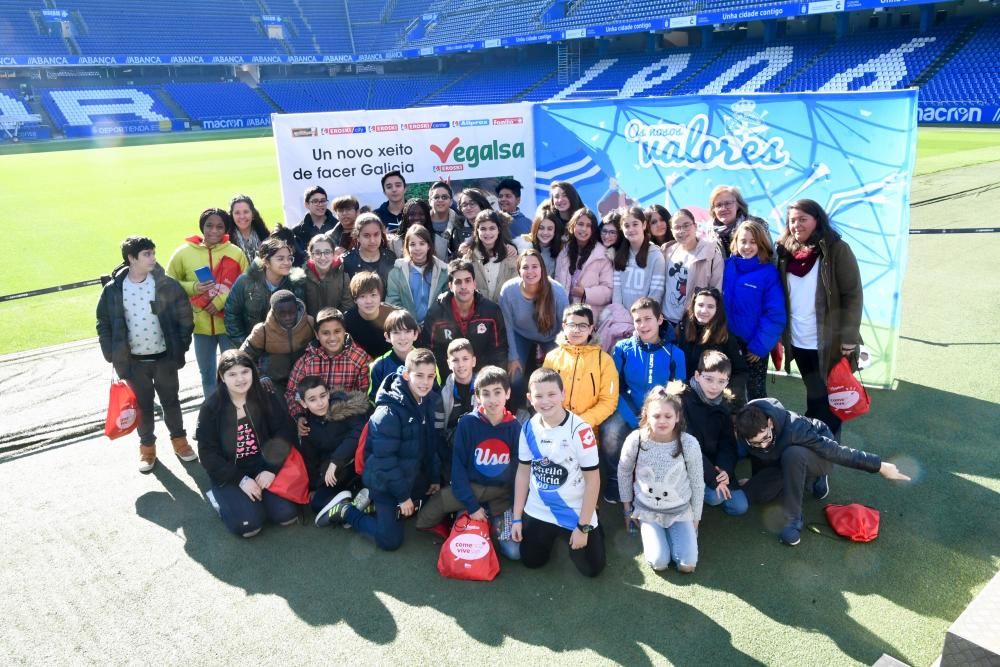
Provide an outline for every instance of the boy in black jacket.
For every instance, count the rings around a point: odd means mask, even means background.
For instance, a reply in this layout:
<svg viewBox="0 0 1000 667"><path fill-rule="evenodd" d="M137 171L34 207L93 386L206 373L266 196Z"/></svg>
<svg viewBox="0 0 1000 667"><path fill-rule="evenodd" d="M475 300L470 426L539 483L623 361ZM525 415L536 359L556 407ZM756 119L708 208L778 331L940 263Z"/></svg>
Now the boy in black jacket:
<svg viewBox="0 0 1000 667"><path fill-rule="evenodd" d="M705 504L712 506L722 505L727 515L736 516L746 513L748 506L746 495L736 484L735 469L738 456L732 422L731 406L734 398L727 388L731 375L731 362L724 353L714 350L707 350L702 355L687 389L681 395L688 432L698 440L702 452L705 487Z"/></svg>
<svg viewBox="0 0 1000 667"><path fill-rule="evenodd" d="M304 408L309 433L300 440L308 471L310 489L313 493L310 500L310 507L316 514L315 525L321 527L328 525L327 512L337 503L350 497L358 479L354 469L355 450L366 421L368 404L366 394L360 391L349 392L340 390L330 392L321 377L307 375L296 388L297 401ZM365 500L357 500L358 504L368 505Z"/></svg>
<svg viewBox="0 0 1000 667"><path fill-rule="evenodd" d="M120 244L123 263L106 279L102 278L103 288L97 308L97 331L103 355L121 379L126 381L135 393L139 409L140 472L151 472L156 461L153 402L155 392L159 397L175 454L184 461L193 461L198 457L187 441L180 407L178 370L184 366L186 353L191 344L194 327L192 307L185 292L178 282L166 274L156 261L155 244L147 237L131 236Z"/></svg>
<svg viewBox="0 0 1000 667"><path fill-rule="evenodd" d="M804 488L807 478L816 478L811 490L817 499L824 499L829 493L829 474L835 464L880 474L887 479L909 481L909 477L900 472L894 464L882 461L878 455L840 445L826 424L819 420L802 416L786 409L775 398L764 398L751 401L737 413L735 422L737 437L749 447L753 474L742 487L750 503L767 502L782 494L786 524L780 535L780 540L791 547L799 544L802 525L802 504Z"/></svg>

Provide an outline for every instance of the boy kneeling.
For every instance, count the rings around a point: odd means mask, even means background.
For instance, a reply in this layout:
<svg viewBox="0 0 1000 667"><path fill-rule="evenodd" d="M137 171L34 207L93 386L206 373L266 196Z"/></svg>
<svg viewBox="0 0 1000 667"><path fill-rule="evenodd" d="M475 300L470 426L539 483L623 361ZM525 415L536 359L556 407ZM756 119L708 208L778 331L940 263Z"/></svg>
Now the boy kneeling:
<svg viewBox="0 0 1000 667"><path fill-rule="evenodd" d="M333 525L347 523L359 533L374 540L377 547L389 551L398 549L403 541L403 519L412 516L423 496L436 494L439 489L440 469L436 446L438 435L434 426L434 400L431 396L436 376L436 361L431 350L417 348L408 353L404 365L376 398L376 408L368 423L368 432L364 448L364 466L362 479L375 509L374 516L365 512L360 502L341 501L328 511L328 522Z"/></svg>
<svg viewBox="0 0 1000 667"><path fill-rule="evenodd" d="M561 376L552 369L542 368L533 372L529 379L528 399L537 413L523 425L520 436L513 516L512 539L521 543L521 561L529 568L539 568L548 561L554 543L558 538L566 539L570 547L570 558L582 575L595 578L604 568L606 563L603 529L598 525L596 506L600 489L599 461L596 438L590 426L563 408L564 390Z"/></svg>
<svg viewBox="0 0 1000 667"><path fill-rule="evenodd" d="M490 518L500 553L513 560L519 559L519 545L515 542L502 539L500 534L504 513L511 507L516 466L512 455L518 444L520 425L506 407L510 394L510 382L506 372L495 366L486 366L477 375L473 384L480 405L477 409L460 417L455 430L451 470L451 485L429 499L419 512L417 519L417 529L428 529L440 523L448 513L466 510L473 519L482 520Z"/></svg>
<svg viewBox="0 0 1000 667"><path fill-rule="evenodd" d="M882 461L878 455L840 445L827 425L820 420L802 416L786 409L775 398L764 398L751 401L737 413L735 423L738 438L745 441L752 459L753 475L742 487L751 505L766 502L782 495L786 524L780 535L781 542L792 547L799 543L802 526L802 499L807 478L814 478L812 489L815 498L823 500L829 493L829 475L835 464L880 474L887 479L909 481L909 477L900 472L894 464Z"/></svg>

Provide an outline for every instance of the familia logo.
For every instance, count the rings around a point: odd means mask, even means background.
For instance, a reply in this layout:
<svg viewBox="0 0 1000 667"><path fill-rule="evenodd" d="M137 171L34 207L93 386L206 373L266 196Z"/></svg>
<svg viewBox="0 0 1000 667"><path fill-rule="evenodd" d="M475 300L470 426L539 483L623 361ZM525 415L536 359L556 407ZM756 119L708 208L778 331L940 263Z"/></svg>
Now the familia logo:
<svg viewBox="0 0 1000 667"><path fill-rule="evenodd" d="M742 108L733 122L728 123L730 133L717 137L709 134L709 120L706 114L697 114L686 125L661 121L650 126L638 119L630 120L624 128L627 142L638 144L638 158L641 166L684 167L701 170L720 168L728 170L757 169L774 170L789 164L790 156L785 148L783 139L778 137L767 139L761 136L766 127L762 125L762 116L748 114Z"/></svg>
<svg viewBox="0 0 1000 667"><path fill-rule="evenodd" d="M523 158L525 154L523 142L509 143L502 143L496 140L491 143L462 145L460 137L455 137L443 148L432 143L430 149L439 159L442 164L434 167L434 171L461 171L467 164L470 168L474 168L483 162L516 158ZM456 164L447 164L451 160Z"/></svg>

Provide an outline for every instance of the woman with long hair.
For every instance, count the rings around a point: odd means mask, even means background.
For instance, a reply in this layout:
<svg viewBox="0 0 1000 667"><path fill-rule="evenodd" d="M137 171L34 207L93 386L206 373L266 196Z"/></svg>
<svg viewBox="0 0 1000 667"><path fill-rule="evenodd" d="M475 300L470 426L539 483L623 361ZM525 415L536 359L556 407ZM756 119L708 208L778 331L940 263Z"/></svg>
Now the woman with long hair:
<svg viewBox="0 0 1000 667"><path fill-rule="evenodd" d="M242 250L227 239L227 229L232 228L232 218L221 208L208 208L200 214L198 223L200 234L189 236L171 257L166 270L167 275L177 280L188 296L194 313L194 349L200 372L204 398L210 396L216 385L216 350L224 351L234 346L226 332L224 318L226 304L231 288L248 267L248 262ZM213 273L209 280L202 280L197 272L205 266Z"/></svg>
<svg viewBox="0 0 1000 667"><path fill-rule="evenodd" d="M863 287L858 263L850 247L833 228L827 214L816 201L801 198L789 205L785 227L778 239L778 267L787 296L789 323L784 335L786 351L786 371L794 359L805 386L807 403L806 416L823 420L839 440L841 422L829 409L826 379L832 367L845 355L856 368L859 346L862 342L860 329L863 307Z"/></svg>
<svg viewBox="0 0 1000 667"><path fill-rule="evenodd" d="M670 224L671 214L663 205L655 204L648 207L644 212L648 226L650 239L656 246L661 247L674 239L670 229Z"/></svg>
<svg viewBox="0 0 1000 667"><path fill-rule="evenodd" d="M229 237L229 241L238 247L244 252L248 263L253 261L260 243L270 235L269 231L259 212L250 197L244 194L237 194L231 199L226 232Z"/></svg>
<svg viewBox="0 0 1000 667"><path fill-rule="evenodd" d="M617 251L614 258L614 286L612 302L620 305L627 309L640 298L649 297L659 304L663 302L665 286L665 272L663 255L658 246L653 243L649 225L642 209L637 206L627 209L619 209L616 213L624 241Z"/></svg>
<svg viewBox="0 0 1000 667"><path fill-rule="evenodd" d="M618 251L625 243L621 233L621 212L618 208L605 214L601 222L599 229L599 237L601 245L605 247L605 253L609 260L613 262Z"/></svg>
<svg viewBox="0 0 1000 667"><path fill-rule="evenodd" d="M548 215L556 224L557 237L563 238L568 224L573 215L584 206L581 198L574 186L570 183L565 181L557 181L550 184L550 192L549 201L550 207Z"/></svg>
<svg viewBox="0 0 1000 667"><path fill-rule="evenodd" d="M780 340L788 320L784 292L778 271L773 262L773 249L770 237L765 228L754 222L748 220L739 224L733 236L730 256L725 263L722 292L730 331L740 339L742 352L748 366L746 393L748 400L766 397L766 377L769 353Z"/></svg>
<svg viewBox="0 0 1000 667"><path fill-rule="evenodd" d="M459 215L455 222L449 226L445 233L445 237L448 243L449 257L455 258L461 254L461 247L472 234L474 221L479 212L492 209L487 193L478 188L466 188L458 195Z"/></svg>
<svg viewBox="0 0 1000 667"><path fill-rule="evenodd" d="M689 380L693 377L704 352L708 350L716 350L728 356L732 366L729 385L739 404L745 403L745 388L748 369L740 347L738 338L729 331L722 296L719 290L713 287L700 287L694 290L693 299L689 302L683 319L678 327L677 345L683 351L685 360L685 378Z"/></svg>
<svg viewBox="0 0 1000 667"><path fill-rule="evenodd" d="M447 261L447 242L440 234L436 232L431 220L432 215L431 208L427 201L419 198L410 198L403 206L401 223L395 232L388 235L390 248L396 257L403 257L403 241L410 226L417 224L424 226L431 234L433 240L432 247L433 254L443 261Z"/></svg>
<svg viewBox="0 0 1000 667"><path fill-rule="evenodd" d="M497 302L501 287L509 280L517 275L517 257L516 250L511 242L509 227L511 219L507 214L490 209L479 213L474 220L471 245L464 255L473 265L477 290L490 301Z"/></svg>
<svg viewBox="0 0 1000 667"><path fill-rule="evenodd" d="M555 346L555 339L560 329L560 315L568 304L568 298L564 287L559 283L550 279L545 270L541 253L533 248L524 251L517 259L518 276L507 281L500 289L499 303L504 319L508 341L508 370L512 383L512 398L517 406L523 403L526 389L526 378L533 368L540 365L540 359Z"/></svg>
<svg viewBox="0 0 1000 667"><path fill-rule="evenodd" d="M696 231L696 222L693 214L688 209L682 208L675 212L671 219L671 229L675 239L662 248L665 260L666 284L663 302L663 315L673 328L683 319L685 309L694 296L695 288L702 287L721 288L724 265L724 261L717 244L707 239L699 240Z"/></svg>
<svg viewBox="0 0 1000 667"><path fill-rule="evenodd" d="M519 253L531 248L538 251L543 260L546 273L551 277L555 275L556 262L563 245L562 237L558 235L556 223L544 213L540 212L533 220L529 233L515 238L513 242Z"/></svg>
<svg viewBox="0 0 1000 667"><path fill-rule="evenodd" d="M258 249L257 256L244 273L236 280L226 301L224 320L226 332L235 346L241 345L255 325L264 321L270 309L270 301L272 293L284 289L293 292L297 298L305 300L305 274L301 268L293 267L294 252L293 246L281 238L272 235L263 241Z"/></svg>
<svg viewBox="0 0 1000 667"><path fill-rule="evenodd" d="M237 350L227 350L221 354L217 371L217 389L202 405L198 418L196 434L200 459L213 485L206 495L228 529L236 535L248 538L259 534L266 519L284 526L298 521L300 505L272 493L269 489L297 440L295 425L276 393L263 389L256 367L248 354Z"/></svg>
<svg viewBox="0 0 1000 667"><path fill-rule="evenodd" d="M569 237L556 262L556 280L566 288L571 302L589 304L593 310L595 321L599 321L601 310L611 301L614 281L614 272L612 266L599 242L598 221L596 214L588 208L581 208L574 213L567 227Z"/></svg>
<svg viewBox="0 0 1000 667"><path fill-rule="evenodd" d="M447 286L447 265L434 255L431 234L424 225L413 225L407 230L403 247L403 257L397 260L388 276L385 303L408 310L418 322L422 323L430 307Z"/></svg>
<svg viewBox="0 0 1000 667"><path fill-rule="evenodd" d="M350 278L344 270L341 258L336 255L336 248L331 231L312 236L307 247L307 259L304 269L306 275L304 300L307 314L315 318L323 308L331 307L345 312L355 304L350 291Z"/></svg>

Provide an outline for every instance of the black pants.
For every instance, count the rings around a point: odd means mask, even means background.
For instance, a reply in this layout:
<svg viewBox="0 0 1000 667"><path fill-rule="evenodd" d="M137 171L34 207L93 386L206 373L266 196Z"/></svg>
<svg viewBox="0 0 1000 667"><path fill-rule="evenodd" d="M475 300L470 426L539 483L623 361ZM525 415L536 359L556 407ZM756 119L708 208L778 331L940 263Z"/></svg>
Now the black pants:
<svg viewBox="0 0 1000 667"><path fill-rule="evenodd" d="M768 361L769 356L765 355L756 362L747 361L749 372L746 382L746 400L750 400L767 397L766 388Z"/></svg>
<svg viewBox="0 0 1000 667"><path fill-rule="evenodd" d="M819 419L828 425L836 441L840 442L841 422L830 410L828 400L828 391L826 379L820 371L819 356L817 350L802 349L791 345L791 355L797 366L806 388L807 409L805 415L811 417Z"/></svg>
<svg viewBox="0 0 1000 667"><path fill-rule="evenodd" d="M569 540L572 532L554 524L539 520L524 513L522 531L522 540L520 544L521 561L527 568L540 568L548 562L553 546L557 540L562 540L569 548ZM603 527L599 525L588 534L588 542L586 547L578 550L570 549L569 552L571 560L580 573L587 577L597 577L606 566L606 559Z"/></svg>
<svg viewBox="0 0 1000 667"><path fill-rule="evenodd" d="M769 502L781 495L786 522L800 519L802 515L802 504L806 480L829 474L833 467L832 462L822 458L806 447L790 446L782 453L780 465L770 466L757 471L742 488L751 504L760 504Z"/></svg>
<svg viewBox="0 0 1000 667"><path fill-rule="evenodd" d="M159 397L164 415L164 419L171 438L186 436L178 397L179 389L178 369L175 362L166 358L151 360L132 358L130 366L130 377L126 380L135 393L140 411L140 420L137 429L141 445L154 445L156 440L154 429L154 391Z"/></svg>

